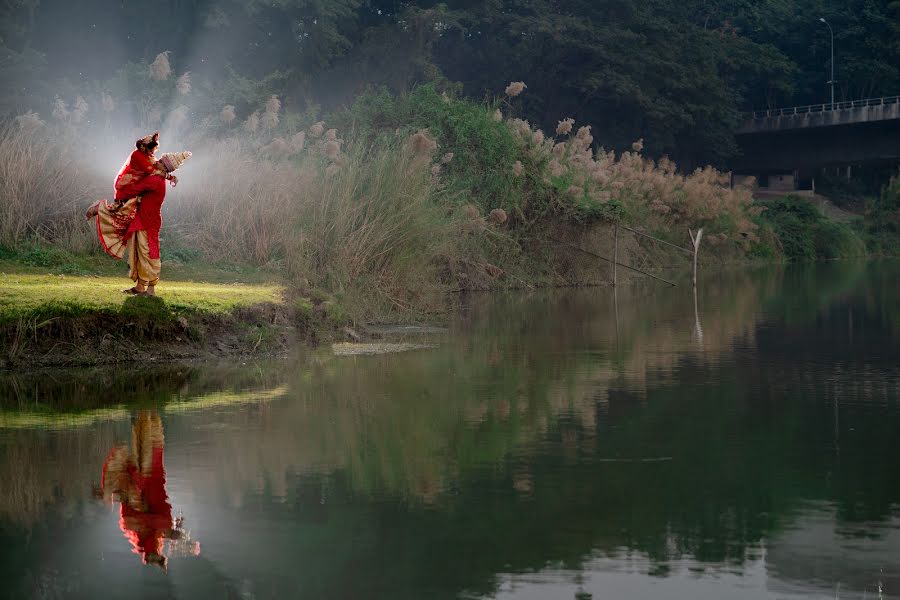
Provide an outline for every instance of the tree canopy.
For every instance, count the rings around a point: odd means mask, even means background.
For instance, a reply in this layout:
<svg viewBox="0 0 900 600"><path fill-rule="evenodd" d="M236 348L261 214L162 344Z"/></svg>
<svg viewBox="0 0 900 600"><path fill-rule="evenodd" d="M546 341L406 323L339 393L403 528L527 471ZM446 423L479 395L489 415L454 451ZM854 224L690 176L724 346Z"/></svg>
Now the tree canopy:
<svg viewBox="0 0 900 600"><path fill-rule="evenodd" d="M278 94L288 109L301 112L314 105L330 110L349 104L354 96L372 84L400 92L427 81L459 89L471 97L499 96L508 81L525 80L529 92L516 100L518 112L534 124L551 129L565 116L593 126L597 144L619 151L641 137L649 154L669 155L688 168L703 163L726 164L735 151L733 132L746 110L828 101L831 53L830 25L834 32L836 94L838 100L900 94L900 0L490 0L250 0L160 0L150 13L136 1L7 0L0 7L0 112L15 115L30 110L49 112L55 94L98 92L130 64L149 63L158 53L168 51L178 73L190 72L195 84L207 90L207 98L241 107L269 94Z"/></svg>

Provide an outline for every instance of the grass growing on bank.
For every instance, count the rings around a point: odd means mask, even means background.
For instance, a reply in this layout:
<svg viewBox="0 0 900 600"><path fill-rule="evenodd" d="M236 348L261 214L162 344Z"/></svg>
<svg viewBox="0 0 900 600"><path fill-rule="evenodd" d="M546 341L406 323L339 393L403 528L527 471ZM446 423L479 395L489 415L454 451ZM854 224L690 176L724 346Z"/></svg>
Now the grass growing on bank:
<svg viewBox="0 0 900 600"><path fill-rule="evenodd" d="M72 313L87 313L93 311L120 311L130 297L120 292L131 282L121 277L57 275L9 271L5 271L0 274L0 322L21 316L49 306L65 307ZM263 303L282 303L283 288L273 285L230 283L215 283L171 280L160 285L157 296L172 313L191 312L224 313L239 307Z"/></svg>

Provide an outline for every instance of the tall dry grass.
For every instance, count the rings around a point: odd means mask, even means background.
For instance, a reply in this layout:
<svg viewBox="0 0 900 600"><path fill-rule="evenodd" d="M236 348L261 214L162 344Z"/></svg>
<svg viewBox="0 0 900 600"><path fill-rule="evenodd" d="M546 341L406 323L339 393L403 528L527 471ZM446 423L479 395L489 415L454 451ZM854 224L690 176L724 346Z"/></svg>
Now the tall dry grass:
<svg viewBox="0 0 900 600"><path fill-rule="evenodd" d="M78 145L64 143L44 127L28 127L18 124L11 124L0 128L0 245L12 247L25 243L38 243L58 244L75 252L86 252L97 246L92 231L84 225L83 212L90 202L100 197L104 186L79 165Z"/></svg>
<svg viewBox="0 0 900 600"><path fill-rule="evenodd" d="M278 139L256 151L263 158L247 160L252 149L237 140L219 142L194 155L206 155L183 176L178 201L168 206L171 230L180 243L199 249L205 256L231 260L248 260L259 265L279 265L298 287L321 288L356 303L354 312L362 316L437 308L446 290L439 271L452 253L458 222L436 198L442 191L432 172L433 146L394 136L363 145L344 143L332 132L303 147Z"/></svg>
<svg viewBox="0 0 900 600"><path fill-rule="evenodd" d="M657 161L642 156L643 140L636 141L630 150L619 154L601 148L594 150L590 125L575 129L575 120L568 118L560 121L554 136L548 136L522 119L511 119L505 122L519 142L525 159L533 163L534 176L540 177L559 192L556 198L559 208L576 216L605 216L661 234L677 230L686 238L688 228L705 227L707 234L703 240L716 246L729 240L736 241L745 251L757 240L757 226L752 219L762 209L752 206L752 183L731 187L729 174L707 166L685 175L678 172L675 163L664 157ZM523 175L521 161L509 166L518 178Z"/></svg>

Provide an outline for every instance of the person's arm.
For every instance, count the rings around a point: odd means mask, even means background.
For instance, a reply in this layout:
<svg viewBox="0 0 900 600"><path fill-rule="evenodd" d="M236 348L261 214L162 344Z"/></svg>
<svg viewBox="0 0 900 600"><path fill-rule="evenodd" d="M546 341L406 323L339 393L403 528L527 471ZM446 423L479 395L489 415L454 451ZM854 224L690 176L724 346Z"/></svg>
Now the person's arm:
<svg viewBox="0 0 900 600"><path fill-rule="evenodd" d="M178 182L178 177L168 171L163 165L162 161L156 160L152 166L153 170L152 174L160 176L171 182L172 187L176 186Z"/></svg>

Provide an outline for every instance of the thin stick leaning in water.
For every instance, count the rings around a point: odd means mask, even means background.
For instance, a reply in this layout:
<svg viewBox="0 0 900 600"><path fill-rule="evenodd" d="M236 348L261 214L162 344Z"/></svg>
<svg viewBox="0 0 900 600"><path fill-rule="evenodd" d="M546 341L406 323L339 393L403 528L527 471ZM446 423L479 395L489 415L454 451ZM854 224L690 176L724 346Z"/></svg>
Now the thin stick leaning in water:
<svg viewBox="0 0 900 600"><path fill-rule="evenodd" d="M618 255L618 230L619 226L617 222L614 231L614 246L613 269L613 287L617 287L617 273L616 266Z"/></svg>
<svg viewBox="0 0 900 600"><path fill-rule="evenodd" d="M658 280L668 284L673 287L677 285L672 282L647 272L625 264L619 263L603 256L568 243L554 238L550 238L552 241L572 248L605 261L610 262Z"/></svg>
<svg viewBox="0 0 900 600"><path fill-rule="evenodd" d="M658 242L672 247L689 254L693 254L693 251L687 248L681 246L644 233L623 225L620 225L622 228L627 230L638 235Z"/></svg>
<svg viewBox="0 0 900 600"><path fill-rule="evenodd" d="M673 460L673 457L652 457L650 458L603 458L593 459L597 462L602 462L609 463L613 462L620 463L639 463L662 462L667 462Z"/></svg>

